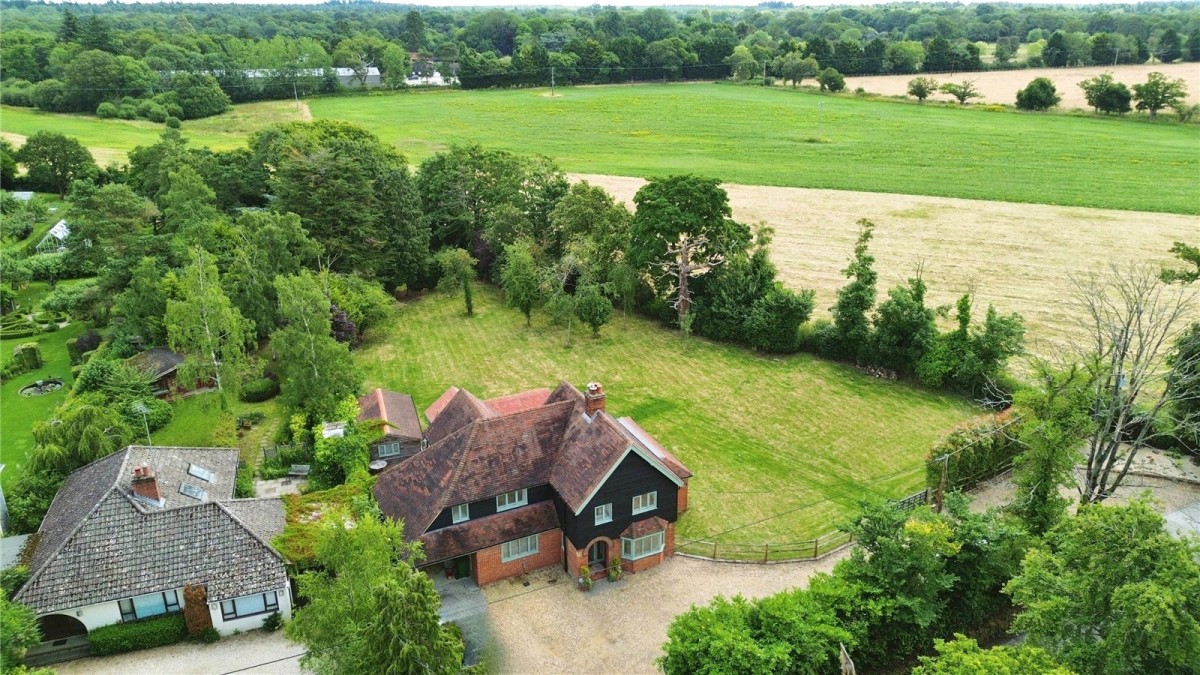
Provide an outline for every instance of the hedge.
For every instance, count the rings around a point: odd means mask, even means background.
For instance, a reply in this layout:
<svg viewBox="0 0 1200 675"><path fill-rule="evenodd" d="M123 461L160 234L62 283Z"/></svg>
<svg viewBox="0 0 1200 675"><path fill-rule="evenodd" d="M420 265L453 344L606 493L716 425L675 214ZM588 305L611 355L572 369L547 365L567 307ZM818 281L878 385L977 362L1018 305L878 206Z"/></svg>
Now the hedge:
<svg viewBox="0 0 1200 675"><path fill-rule="evenodd" d="M255 403L269 400L278 395L280 390L278 382L269 378L257 378L249 380L243 384L240 396L241 400L245 402Z"/></svg>
<svg viewBox="0 0 1200 675"><path fill-rule="evenodd" d="M963 424L955 428L935 443L927 458L927 486L935 491L942 480L942 463L938 458L944 455L949 455L947 462L947 491L966 490L994 477L1011 467L1012 461L1020 452L1020 445L1017 440L1022 420L1010 408L998 414L986 416Z"/></svg>
<svg viewBox="0 0 1200 675"><path fill-rule="evenodd" d="M101 627L90 631L88 638L92 656L99 656L115 654L175 644L187 638L188 634L185 618L181 613L172 615Z"/></svg>

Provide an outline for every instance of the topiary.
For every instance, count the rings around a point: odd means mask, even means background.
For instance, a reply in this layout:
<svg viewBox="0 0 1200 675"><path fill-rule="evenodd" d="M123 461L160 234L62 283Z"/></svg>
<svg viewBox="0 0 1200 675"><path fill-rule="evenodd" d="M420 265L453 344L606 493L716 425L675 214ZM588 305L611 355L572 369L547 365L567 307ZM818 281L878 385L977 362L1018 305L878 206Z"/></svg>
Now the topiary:
<svg viewBox="0 0 1200 675"><path fill-rule="evenodd" d="M243 383L240 395L241 401L253 403L266 401L271 399L278 395L280 390L278 382L272 379L263 377L265 378L255 378Z"/></svg>

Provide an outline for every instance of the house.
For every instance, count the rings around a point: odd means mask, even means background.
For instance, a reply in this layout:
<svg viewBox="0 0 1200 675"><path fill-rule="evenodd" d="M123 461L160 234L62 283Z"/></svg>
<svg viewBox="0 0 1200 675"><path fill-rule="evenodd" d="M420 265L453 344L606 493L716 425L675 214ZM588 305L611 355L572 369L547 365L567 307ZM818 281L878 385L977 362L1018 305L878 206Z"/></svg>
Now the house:
<svg viewBox="0 0 1200 675"><path fill-rule="evenodd" d="M384 461L389 465L398 463L420 451L423 440L421 426L413 399L407 395L378 388L358 400L360 412L357 418L358 423L376 421L383 426L384 436L379 442L371 446L370 461Z"/></svg>
<svg viewBox="0 0 1200 675"><path fill-rule="evenodd" d="M66 220L59 220L43 237L35 247L36 251L40 254L61 252L66 250L66 241L70 234L70 228Z"/></svg>
<svg viewBox="0 0 1200 675"><path fill-rule="evenodd" d="M168 398L178 382L176 375L179 366L186 360L184 356L164 348L152 348L126 359L127 364L149 374L152 378L152 394L159 398Z"/></svg>
<svg viewBox="0 0 1200 675"><path fill-rule="evenodd" d="M605 410L606 396L600 384L590 383L585 394L564 381L554 390L541 389L483 401L465 390L452 388L427 410L426 449L381 473L373 489L381 510L387 516L403 520L406 537L423 542L428 567L457 577L471 576L481 585L559 564L573 577L587 564L596 575L620 559L624 571L636 572L658 564L674 553L675 523L687 506L687 485L692 473L631 418L614 418Z"/></svg>
<svg viewBox="0 0 1200 675"><path fill-rule="evenodd" d="M86 634L98 627L179 612L185 616L191 633L212 626L223 635L261 627L264 617L277 611L287 619L291 613L291 593L283 558L269 543L284 527L284 507L279 499L233 499L238 459L238 449L131 446L70 473L54 499L34 539L23 552L31 576L14 598L36 612L46 642L31 652L41 664L55 660L53 652L86 646Z"/></svg>

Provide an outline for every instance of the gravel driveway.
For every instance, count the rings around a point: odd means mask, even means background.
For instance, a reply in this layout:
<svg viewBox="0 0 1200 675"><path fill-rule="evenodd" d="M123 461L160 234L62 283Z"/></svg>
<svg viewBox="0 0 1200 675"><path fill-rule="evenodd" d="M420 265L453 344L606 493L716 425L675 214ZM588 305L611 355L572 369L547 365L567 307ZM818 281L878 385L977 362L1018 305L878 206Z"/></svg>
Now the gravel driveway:
<svg viewBox="0 0 1200 675"><path fill-rule="evenodd" d="M160 648L110 656L81 659L51 666L59 675L219 675L232 672L279 675L300 675L299 657L306 649L302 646L288 641L282 631L272 632L258 630L226 638L209 645L187 642Z"/></svg>
<svg viewBox="0 0 1200 675"><path fill-rule="evenodd" d="M760 597L805 584L815 572L828 571L848 552L844 551L819 561L765 565L718 563L678 556L655 568L627 576L619 583L597 582L591 593L577 591L562 570L554 569L532 574L528 588L515 581L501 582L482 589L489 604L490 623L496 646L496 671L507 673L655 673L654 659L660 655L670 620L694 604L704 604L717 594Z"/></svg>

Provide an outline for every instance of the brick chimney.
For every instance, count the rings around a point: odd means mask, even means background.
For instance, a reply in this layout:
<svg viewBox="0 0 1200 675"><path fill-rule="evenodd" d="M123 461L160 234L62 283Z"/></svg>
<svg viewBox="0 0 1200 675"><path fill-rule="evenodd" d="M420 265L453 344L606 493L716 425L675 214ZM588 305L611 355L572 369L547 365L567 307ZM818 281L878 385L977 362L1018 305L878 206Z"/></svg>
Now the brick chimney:
<svg viewBox="0 0 1200 675"><path fill-rule="evenodd" d="M586 387L585 399L586 405L586 413L590 416L605 409L605 395L601 384L594 382L589 382Z"/></svg>
<svg viewBox="0 0 1200 675"><path fill-rule="evenodd" d="M147 500L154 502L161 502L161 496L156 478L152 469L146 465L134 466L131 488L134 494Z"/></svg>

